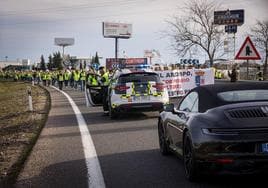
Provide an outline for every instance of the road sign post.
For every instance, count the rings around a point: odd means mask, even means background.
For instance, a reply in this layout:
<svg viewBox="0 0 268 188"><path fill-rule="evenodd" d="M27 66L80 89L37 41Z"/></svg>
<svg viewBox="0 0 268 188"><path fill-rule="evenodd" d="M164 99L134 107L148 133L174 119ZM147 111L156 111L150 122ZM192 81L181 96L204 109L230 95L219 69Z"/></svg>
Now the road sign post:
<svg viewBox="0 0 268 188"><path fill-rule="evenodd" d="M235 43L236 37L235 35L237 32L237 27L242 25L244 22L244 9L232 10L227 9L229 10L219 11L215 11L214 14L214 22L212 22L216 25L225 25L225 32L229 34L234 34L233 36L234 52L234 60L235 58Z"/></svg>
<svg viewBox="0 0 268 188"><path fill-rule="evenodd" d="M247 79L249 79L249 60L260 60L261 58L259 54L254 45L249 36L248 36L242 45L240 49L235 57L236 60L246 60L247 62Z"/></svg>
<svg viewBox="0 0 268 188"><path fill-rule="evenodd" d="M74 45L74 38L55 38L54 41L55 45L63 47L62 48L62 66L68 66L65 64L64 57L64 51L65 47Z"/></svg>
<svg viewBox="0 0 268 188"><path fill-rule="evenodd" d="M131 38L132 34L132 24L120 23L103 22L102 24L103 28L103 36L106 38L115 38L115 56L116 62L118 59L118 38L127 39Z"/></svg>

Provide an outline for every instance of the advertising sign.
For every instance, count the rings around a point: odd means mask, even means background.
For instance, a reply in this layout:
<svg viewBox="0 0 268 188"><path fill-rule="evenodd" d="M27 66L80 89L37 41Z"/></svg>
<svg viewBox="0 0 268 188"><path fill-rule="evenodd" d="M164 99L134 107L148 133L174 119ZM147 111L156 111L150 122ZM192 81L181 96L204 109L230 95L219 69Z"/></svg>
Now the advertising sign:
<svg viewBox="0 0 268 188"><path fill-rule="evenodd" d="M125 60L125 64L128 65L136 65L147 64L147 58L126 58Z"/></svg>
<svg viewBox="0 0 268 188"><path fill-rule="evenodd" d="M129 66L142 65L146 65L147 63L147 58L118 58L117 60L114 58L106 58L106 67L107 69L116 68L124 68Z"/></svg>
<svg viewBox="0 0 268 188"><path fill-rule="evenodd" d="M160 71L156 71L159 75L161 79L161 81L165 83L168 91L169 97L174 97L183 96L189 92L192 89L198 86L212 84L214 84L214 74L213 69L191 69L187 70L185 69L183 70L174 70Z"/></svg>
<svg viewBox="0 0 268 188"><path fill-rule="evenodd" d="M244 22L244 10L242 9L238 9L240 10L233 10L219 11L215 11L214 14L214 24L221 25L242 25Z"/></svg>
<svg viewBox="0 0 268 188"><path fill-rule="evenodd" d="M118 23L103 22L103 36L107 38L124 38L126 39L131 37L132 33L132 24Z"/></svg>
<svg viewBox="0 0 268 188"><path fill-rule="evenodd" d="M54 41L55 45L60 46L69 46L74 45L74 38L55 38Z"/></svg>

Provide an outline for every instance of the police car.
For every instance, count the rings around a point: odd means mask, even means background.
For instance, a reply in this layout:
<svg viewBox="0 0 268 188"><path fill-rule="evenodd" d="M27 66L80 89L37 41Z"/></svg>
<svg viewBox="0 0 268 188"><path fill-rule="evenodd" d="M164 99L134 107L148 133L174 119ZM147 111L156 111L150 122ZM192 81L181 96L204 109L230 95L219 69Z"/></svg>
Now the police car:
<svg viewBox="0 0 268 188"><path fill-rule="evenodd" d="M116 118L119 113L135 111L139 112L150 111L162 111L165 104L169 103L169 98L167 90L164 84L160 80L160 78L158 74L149 70L138 70L122 69L115 72L111 80L109 87L108 94L108 98L109 114L110 118Z"/></svg>

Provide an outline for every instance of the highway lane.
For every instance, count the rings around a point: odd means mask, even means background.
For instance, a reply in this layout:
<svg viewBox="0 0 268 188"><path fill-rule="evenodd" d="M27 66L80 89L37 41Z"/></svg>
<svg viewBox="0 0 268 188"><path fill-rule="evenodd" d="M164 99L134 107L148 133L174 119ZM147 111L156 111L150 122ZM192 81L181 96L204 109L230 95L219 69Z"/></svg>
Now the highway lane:
<svg viewBox="0 0 268 188"><path fill-rule="evenodd" d="M123 115L117 120L110 120L108 116L103 116L102 107L86 107L85 97L83 92L67 89L66 92L71 96L82 112L91 135L96 149L105 183L107 188L114 187L171 187L194 188L221 188L254 187L259 188L266 187L266 177L255 177L251 176L233 177L221 177L210 176L197 183L190 183L185 179L182 160L172 155L167 157L162 156L159 151L157 129L157 121L158 113L142 113ZM60 92L50 89L52 99L52 107L48 121L46 126L43 130L23 170L18 179L16 187L88 187L87 181L93 177L87 175L86 163L81 138L76 119L68 101Z"/></svg>
<svg viewBox="0 0 268 188"><path fill-rule="evenodd" d="M52 88L48 88L51 96L52 105L47 122L40 135L39 138L26 162L25 166L18 178L15 187L23 188L27 187L50 188L62 187L66 188L81 187L88 187L88 177L83 148L81 141L81 136L75 115L67 99L60 93Z"/></svg>
<svg viewBox="0 0 268 188"><path fill-rule="evenodd" d="M142 113L122 115L118 120L110 120L108 116L104 116L101 107L86 107L85 103L84 93L77 91L71 90L67 91L79 107L86 121L96 149L100 163L106 186L107 187L172 187L199 188L203 187L210 188L215 187L220 188L241 187L255 187L259 188L266 187L265 177L257 176L237 176L233 177L219 176L211 176L204 178L200 183L190 183L185 179L182 160L172 155L167 157L162 156L159 151L157 128L157 121L158 113Z"/></svg>

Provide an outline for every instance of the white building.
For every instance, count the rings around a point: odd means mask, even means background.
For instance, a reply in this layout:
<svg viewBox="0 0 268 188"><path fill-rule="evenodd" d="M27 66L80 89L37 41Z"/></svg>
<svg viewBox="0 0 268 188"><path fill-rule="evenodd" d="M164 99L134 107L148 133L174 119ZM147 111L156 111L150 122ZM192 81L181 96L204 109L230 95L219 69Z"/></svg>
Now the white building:
<svg viewBox="0 0 268 188"><path fill-rule="evenodd" d="M21 61L23 66L30 66L31 64L30 59L22 59Z"/></svg>
<svg viewBox="0 0 268 188"><path fill-rule="evenodd" d="M0 61L0 69L4 69L2 68L6 67L10 65L14 65L17 66L18 65L22 65L22 62L21 62L17 60L18 61Z"/></svg>

